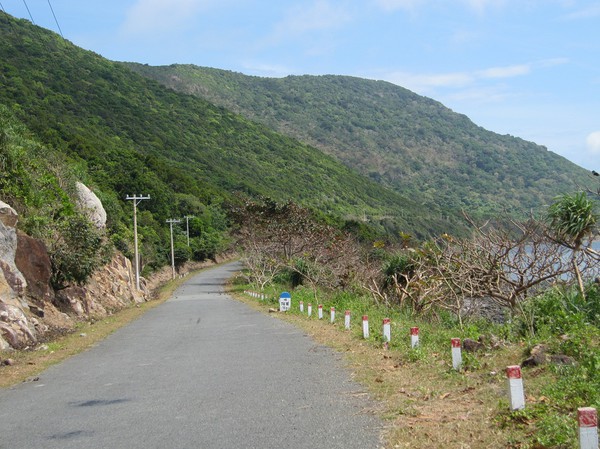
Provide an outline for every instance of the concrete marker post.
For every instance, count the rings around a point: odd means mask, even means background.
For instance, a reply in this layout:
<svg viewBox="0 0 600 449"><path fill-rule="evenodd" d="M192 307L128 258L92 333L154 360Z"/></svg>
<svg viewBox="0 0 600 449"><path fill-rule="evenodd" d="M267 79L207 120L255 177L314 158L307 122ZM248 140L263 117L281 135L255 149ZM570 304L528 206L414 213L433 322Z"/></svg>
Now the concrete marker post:
<svg viewBox="0 0 600 449"><path fill-rule="evenodd" d="M350 310L346 310L345 313L345 329L348 330L350 329L351 316L351 312Z"/></svg>
<svg viewBox="0 0 600 449"><path fill-rule="evenodd" d="M461 343L460 338L451 338L452 350L452 361L453 369L457 371L461 369L462 364Z"/></svg>
<svg viewBox="0 0 600 449"><path fill-rule="evenodd" d="M323 317L323 306L324 305L320 304L318 306L318 319L322 319Z"/></svg>
<svg viewBox="0 0 600 449"><path fill-rule="evenodd" d="M335 321L335 307L331 307L330 310L330 321L332 325Z"/></svg>
<svg viewBox="0 0 600 449"><path fill-rule="evenodd" d="M300 301L299 304L299 309L302 314L304 311L304 305L303 301Z"/></svg>
<svg viewBox="0 0 600 449"><path fill-rule="evenodd" d="M307 310L308 317L310 317L312 314L312 304L310 303L308 303Z"/></svg>
<svg viewBox="0 0 600 449"><path fill-rule="evenodd" d="M363 331L363 335L364 339L368 339L369 337L369 330L368 317L367 315L363 315L362 320Z"/></svg>
<svg viewBox="0 0 600 449"><path fill-rule="evenodd" d="M290 310L292 304L292 300L291 296L289 292L283 292L280 294L279 301L280 311L282 312L286 312Z"/></svg>
<svg viewBox="0 0 600 449"><path fill-rule="evenodd" d="M415 348L420 345L419 344L419 328L417 327L413 327L410 329L411 341L411 348Z"/></svg>
<svg viewBox="0 0 600 449"><path fill-rule="evenodd" d="M507 366L506 371L508 381L510 405L511 410L520 410L525 408L525 398L523 386L523 382L521 372L521 367L518 365Z"/></svg>
<svg viewBox="0 0 600 449"><path fill-rule="evenodd" d="M388 318L384 318L383 321L383 339L385 343L389 343L391 340L391 320Z"/></svg>
<svg viewBox="0 0 600 449"><path fill-rule="evenodd" d="M578 408L578 434L580 445L580 449L599 449L598 426L598 419L597 410L592 407L584 407L582 408Z"/></svg>

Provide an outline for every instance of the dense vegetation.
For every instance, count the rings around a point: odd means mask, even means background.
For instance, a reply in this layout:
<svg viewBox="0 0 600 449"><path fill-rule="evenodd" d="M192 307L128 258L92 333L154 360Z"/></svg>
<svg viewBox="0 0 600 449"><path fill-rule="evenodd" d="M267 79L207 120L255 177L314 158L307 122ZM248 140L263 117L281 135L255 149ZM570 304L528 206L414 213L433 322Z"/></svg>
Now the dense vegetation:
<svg viewBox="0 0 600 449"><path fill-rule="evenodd" d="M377 223L379 233L404 231L420 236L459 228L458 219L423 210L419 201L401 196L355 173L316 149L190 95L176 93L131 71L126 67L74 46L52 33L1 13L0 18L0 103L7 105L22 122L45 144L55 148L85 169L94 185L108 199L111 232L120 232L125 212L123 198L132 193L150 194L153 199L141 205L158 224L169 218L200 214L203 205L218 205L230 200L234 192L271 197L280 201L292 200L310 206L339 223L365 214L396 217L393 222Z"/></svg>
<svg viewBox="0 0 600 449"><path fill-rule="evenodd" d="M522 217L532 210L539 212L540 206L549 204L556 195L573 190L586 182L584 170L545 148L512 136L495 134L475 125L465 116L454 112L435 101L389 83L342 76L291 76L279 79L253 77L227 71L186 65L155 67L137 64L127 64L131 68L176 90L191 93L228 108L319 148L366 176L402 194L419 200L426 207L437 211L441 208L464 209L472 216L487 217L507 212L516 217Z"/></svg>

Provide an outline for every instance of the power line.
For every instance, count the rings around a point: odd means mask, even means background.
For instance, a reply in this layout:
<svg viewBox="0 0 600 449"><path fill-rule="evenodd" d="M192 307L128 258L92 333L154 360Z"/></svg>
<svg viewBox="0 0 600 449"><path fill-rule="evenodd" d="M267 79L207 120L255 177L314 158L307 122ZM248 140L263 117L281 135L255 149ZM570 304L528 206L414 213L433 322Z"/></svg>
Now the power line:
<svg viewBox="0 0 600 449"><path fill-rule="evenodd" d="M26 0L23 0L23 2L27 10L32 23L33 24L35 25L35 21L34 21L30 10L29 9L28 4L27 6Z"/></svg>
<svg viewBox="0 0 600 449"><path fill-rule="evenodd" d="M50 0L47 0L51 11L57 26L60 34L63 39L64 39L64 35L63 34L60 26L51 4Z"/></svg>

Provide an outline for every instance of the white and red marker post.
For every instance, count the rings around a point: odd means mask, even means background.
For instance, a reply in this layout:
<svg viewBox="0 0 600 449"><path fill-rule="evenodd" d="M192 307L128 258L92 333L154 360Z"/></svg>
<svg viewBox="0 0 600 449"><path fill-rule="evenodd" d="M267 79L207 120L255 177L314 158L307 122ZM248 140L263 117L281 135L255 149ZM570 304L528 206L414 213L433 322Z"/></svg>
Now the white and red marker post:
<svg viewBox="0 0 600 449"><path fill-rule="evenodd" d="M420 345L419 344L419 328L417 327L413 327L410 329L411 341L411 348L415 348Z"/></svg>
<svg viewBox="0 0 600 449"><path fill-rule="evenodd" d="M368 317L367 315L363 315L362 320L363 331L363 335L364 339L368 339L369 337L369 330Z"/></svg>
<svg viewBox="0 0 600 449"><path fill-rule="evenodd" d="M461 369L462 363L461 342L460 338L451 338L452 352L452 365L454 370L458 371Z"/></svg>
<svg viewBox="0 0 600 449"><path fill-rule="evenodd" d="M383 339L385 343L389 343L391 340L391 320L388 318L384 318L382 324L383 328L382 331L383 335Z"/></svg>
<svg viewBox="0 0 600 449"><path fill-rule="evenodd" d="M323 306L324 305L320 304L318 306L318 319L322 319L323 317Z"/></svg>
<svg viewBox="0 0 600 449"><path fill-rule="evenodd" d="M578 417L579 431L578 433L580 445L580 449L599 449L598 426L598 418L597 409L590 407L585 407L583 408L578 408Z"/></svg>
<svg viewBox="0 0 600 449"><path fill-rule="evenodd" d="M330 322L332 325L335 321L335 307L331 307L330 310Z"/></svg>
<svg viewBox="0 0 600 449"><path fill-rule="evenodd" d="M506 367L506 372L508 380L509 396L511 410L520 410L525 408L525 399L522 376L521 373L521 367L518 365L514 365Z"/></svg>
<svg viewBox="0 0 600 449"><path fill-rule="evenodd" d="M310 303L308 303L307 308L307 313L309 317L312 315L312 304Z"/></svg>
<svg viewBox="0 0 600 449"><path fill-rule="evenodd" d="M304 311L304 305L303 301L300 301L299 304L299 309L302 314Z"/></svg>
<svg viewBox="0 0 600 449"><path fill-rule="evenodd" d="M350 329L351 316L351 312L350 310L346 310L345 313L345 329L348 330Z"/></svg>

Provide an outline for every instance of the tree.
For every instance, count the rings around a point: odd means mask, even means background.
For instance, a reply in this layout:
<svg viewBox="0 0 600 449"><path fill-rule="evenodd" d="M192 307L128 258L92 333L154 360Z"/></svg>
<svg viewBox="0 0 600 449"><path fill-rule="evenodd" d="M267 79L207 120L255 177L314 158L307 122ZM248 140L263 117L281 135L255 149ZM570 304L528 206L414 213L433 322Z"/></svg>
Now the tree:
<svg viewBox="0 0 600 449"><path fill-rule="evenodd" d="M238 225L237 234L238 245L242 252L246 263L250 271L250 280L261 288L283 270L295 273L300 281L310 284L316 295L317 287L332 288L347 285L353 273L354 267L358 265L356 245L352 237L336 228L316 219L310 211L291 202L281 204L269 199L265 199L259 202L248 201L233 210L232 215Z"/></svg>
<svg viewBox="0 0 600 449"><path fill-rule="evenodd" d="M576 274L579 289L583 298L585 295L583 280L577 259L578 255L582 248L590 246L597 231L598 215L594 210L594 203L585 192L579 192L574 194L566 194L556 198L556 201L548 208L548 217L551 229L554 233L554 239L569 248L572 252L571 259L572 267Z"/></svg>

